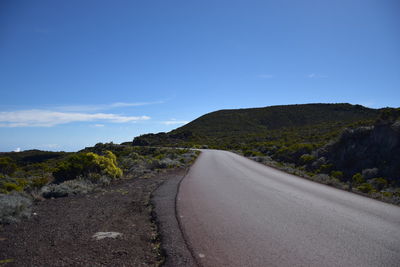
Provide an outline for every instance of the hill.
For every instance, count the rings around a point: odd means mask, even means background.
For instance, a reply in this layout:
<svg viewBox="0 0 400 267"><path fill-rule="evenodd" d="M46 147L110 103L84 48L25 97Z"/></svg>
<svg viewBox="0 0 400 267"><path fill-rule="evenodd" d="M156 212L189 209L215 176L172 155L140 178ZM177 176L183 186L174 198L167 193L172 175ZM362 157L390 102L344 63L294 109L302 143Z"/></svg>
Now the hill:
<svg viewBox="0 0 400 267"><path fill-rule="evenodd" d="M370 124L379 116L379 110L367 108L359 105L343 104L305 104L299 105L275 106L260 108L221 110L204 115L193 121L179 128L168 133L164 133L143 135L134 139L133 144L138 145L192 146L197 145L206 145L213 148L232 149L245 149L250 143L275 141L276 145L282 146L286 144L301 143L311 143L320 145L339 135L344 128Z"/></svg>
<svg viewBox="0 0 400 267"><path fill-rule="evenodd" d="M244 155L260 162L309 179L344 189L364 194L396 204L400 204L400 156L400 109L389 108L379 109L367 108L359 105L343 104L305 104L299 105L275 106L260 108L229 110L221 110L207 114L179 128L168 133L149 134L138 137L133 140L134 145L192 147L201 147L230 150L236 151Z"/></svg>

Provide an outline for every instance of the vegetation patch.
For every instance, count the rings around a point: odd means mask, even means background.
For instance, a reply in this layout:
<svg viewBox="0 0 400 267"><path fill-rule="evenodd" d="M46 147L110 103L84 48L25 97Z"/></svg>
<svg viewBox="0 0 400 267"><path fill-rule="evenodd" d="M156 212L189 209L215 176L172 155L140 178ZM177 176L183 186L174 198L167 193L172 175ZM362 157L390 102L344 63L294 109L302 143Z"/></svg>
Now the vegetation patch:
<svg viewBox="0 0 400 267"><path fill-rule="evenodd" d="M161 172L171 169L188 167L195 159L199 152L186 149L139 147L135 147L129 144L119 145L111 143L105 144L99 143L93 147L89 147L75 153L53 152L47 152L35 150L21 152L0 153L0 193L3 199L0 203L2 210L0 223L9 223L16 222L23 218L28 217L29 206L26 201L32 202L49 198L57 198L90 193L109 185L118 180L125 179L137 179L150 178ZM126 194L125 190L120 194Z"/></svg>

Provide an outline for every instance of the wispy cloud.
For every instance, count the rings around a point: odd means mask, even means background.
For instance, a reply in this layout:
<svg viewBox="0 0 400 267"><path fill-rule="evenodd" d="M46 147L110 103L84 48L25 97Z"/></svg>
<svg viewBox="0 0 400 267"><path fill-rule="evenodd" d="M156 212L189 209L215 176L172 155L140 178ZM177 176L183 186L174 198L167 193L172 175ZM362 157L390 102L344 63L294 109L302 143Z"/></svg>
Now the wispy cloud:
<svg viewBox="0 0 400 267"><path fill-rule="evenodd" d="M91 126L95 127L103 127L106 125L102 124L95 124Z"/></svg>
<svg viewBox="0 0 400 267"><path fill-rule="evenodd" d="M37 148L46 149L53 149L61 147L57 144L44 144L42 145L41 145Z"/></svg>
<svg viewBox="0 0 400 267"><path fill-rule="evenodd" d="M109 104L87 105L73 105L57 106L53 108L60 111L77 112L90 112L97 111L114 109L118 108L129 107L144 106L148 105L161 104L165 102L163 101L155 101L151 102L117 102Z"/></svg>
<svg viewBox="0 0 400 267"><path fill-rule="evenodd" d="M151 119L147 116L125 116L117 114L107 113L93 113L63 112L48 110L32 109L34 110L24 110L5 112L0 112L0 127L47 127L74 122L106 121L113 123L122 123L133 122Z"/></svg>
<svg viewBox="0 0 400 267"><path fill-rule="evenodd" d="M270 79L274 77L272 74L259 74L258 77L264 79Z"/></svg>
<svg viewBox="0 0 400 267"><path fill-rule="evenodd" d="M163 121L162 120L162 124L169 125L175 125L186 124L190 122L188 121L180 120L172 119L171 120Z"/></svg>
<svg viewBox="0 0 400 267"><path fill-rule="evenodd" d="M324 78L328 78L328 77L327 75L323 75L314 73L311 73L307 75L308 78L313 79Z"/></svg>

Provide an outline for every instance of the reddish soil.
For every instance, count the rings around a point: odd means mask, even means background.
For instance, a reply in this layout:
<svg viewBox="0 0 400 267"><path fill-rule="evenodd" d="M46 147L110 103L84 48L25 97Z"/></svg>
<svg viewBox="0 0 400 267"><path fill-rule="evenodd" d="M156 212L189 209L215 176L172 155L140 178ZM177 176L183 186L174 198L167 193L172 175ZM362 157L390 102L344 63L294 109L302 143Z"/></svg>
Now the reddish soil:
<svg viewBox="0 0 400 267"><path fill-rule="evenodd" d="M151 193L163 182L169 178L182 174L185 170L176 170L146 179L140 179L122 180L113 185L90 194L42 201L34 205L33 210L35 214L30 219L14 225L6 225L0 228L0 262L8 266L156 266L163 260L159 248L157 230L151 219L152 208L149 203ZM107 238L98 241L92 236L98 232L112 232L120 232L123 235L115 239Z"/></svg>

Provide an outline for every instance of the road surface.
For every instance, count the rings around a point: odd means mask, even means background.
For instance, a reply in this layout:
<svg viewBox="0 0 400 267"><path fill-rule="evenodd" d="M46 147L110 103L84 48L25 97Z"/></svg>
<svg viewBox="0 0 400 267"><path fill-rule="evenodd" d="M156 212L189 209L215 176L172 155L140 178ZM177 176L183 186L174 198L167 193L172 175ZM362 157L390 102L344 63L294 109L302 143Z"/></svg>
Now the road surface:
<svg viewBox="0 0 400 267"><path fill-rule="evenodd" d="M226 151L204 150L180 185L177 201L177 213L184 236L197 262L202 266L400 266L400 208L371 199L299 178L268 167Z"/></svg>

